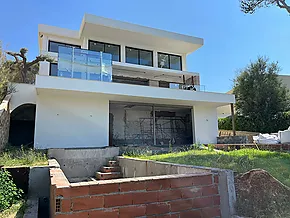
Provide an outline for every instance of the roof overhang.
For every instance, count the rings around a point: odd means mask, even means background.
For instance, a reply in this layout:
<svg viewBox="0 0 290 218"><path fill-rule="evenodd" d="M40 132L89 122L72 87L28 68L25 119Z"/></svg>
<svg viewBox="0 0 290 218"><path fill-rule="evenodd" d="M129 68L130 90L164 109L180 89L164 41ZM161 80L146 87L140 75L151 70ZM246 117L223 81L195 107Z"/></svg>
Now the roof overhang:
<svg viewBox="0 0 290 218"><path fill-rule="evenodd" d="M191 53L199 48L203 45L203 39L191 36L176 33L153 28L129 23L110 19L88 14L85 14L81 24L80 35L81 37L85 37L89 36L92 37L105 38L111 41L121 42L128 45L137 45L158 50L158 51L169 52L179 54L187 54Z"/></svg>

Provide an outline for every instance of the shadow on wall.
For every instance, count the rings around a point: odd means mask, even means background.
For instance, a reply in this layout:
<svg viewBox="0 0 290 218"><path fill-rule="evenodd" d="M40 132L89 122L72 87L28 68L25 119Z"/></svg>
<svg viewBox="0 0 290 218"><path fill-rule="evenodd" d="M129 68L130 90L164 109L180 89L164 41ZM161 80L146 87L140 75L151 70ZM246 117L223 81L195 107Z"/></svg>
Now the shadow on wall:
<svg viewBox="0 0 290 218"><path fill-rule="evenodd" d="M9 138L8 142L13 146L19 146L23 145L33 147L34 141L35 120L36 106L35 104L23 104L13 110L10 115L10 123Z"/></svg>

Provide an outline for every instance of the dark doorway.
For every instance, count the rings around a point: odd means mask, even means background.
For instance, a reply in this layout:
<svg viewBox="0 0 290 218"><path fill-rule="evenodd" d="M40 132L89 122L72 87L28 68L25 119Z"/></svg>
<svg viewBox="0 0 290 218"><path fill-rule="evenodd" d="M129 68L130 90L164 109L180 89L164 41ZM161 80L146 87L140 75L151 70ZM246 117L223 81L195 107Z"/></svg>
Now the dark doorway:
<svg viewBox="0 0 290 218"><path fill-rule="evenodd" d="M22 146L20 145L26 146L33 147L34 141L35 120L36 106L35 104L24 104L20 106L13 110L10 116L10 124L9 139L9 143L13 146Z"/></svg>

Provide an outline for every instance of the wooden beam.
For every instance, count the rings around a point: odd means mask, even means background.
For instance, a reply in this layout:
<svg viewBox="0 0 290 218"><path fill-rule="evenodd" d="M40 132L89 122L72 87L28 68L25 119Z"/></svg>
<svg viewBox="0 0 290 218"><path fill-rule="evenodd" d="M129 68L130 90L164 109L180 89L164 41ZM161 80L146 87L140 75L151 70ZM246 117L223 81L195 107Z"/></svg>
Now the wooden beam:
<svg viewBox="0 0 290 218"><path fill-rule="evenodd" d="M233 136L236 136L235 119L234 104L232 103L230 104L231 108L231 112L232 120L232 124Z"/></svg>

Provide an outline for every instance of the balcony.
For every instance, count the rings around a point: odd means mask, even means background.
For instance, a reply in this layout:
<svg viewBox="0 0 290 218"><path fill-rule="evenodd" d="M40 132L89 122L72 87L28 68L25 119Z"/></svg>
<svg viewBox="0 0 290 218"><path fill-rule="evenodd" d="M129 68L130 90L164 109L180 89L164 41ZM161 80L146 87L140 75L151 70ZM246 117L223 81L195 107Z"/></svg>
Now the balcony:
<svg viewBox="0 0 290 218"><path fill-rule="evenodd" d="M153 86L176 89L191 89L197 91L205 91L205 86L199 85L199 74L190 72L145 66L112 61L111 55L106 53L91 51L83 49L65 47L59 46L59 53L47 52L43 52L41 53L54 58L57 63L57 71L54 76L87 80L92 80L106 82L112 82L132 84L138 85ZM50 67L48 62L42 62L40 65L40 75L51 75L48 72ZM190 84L195 84L194 87Z"/></svg>

